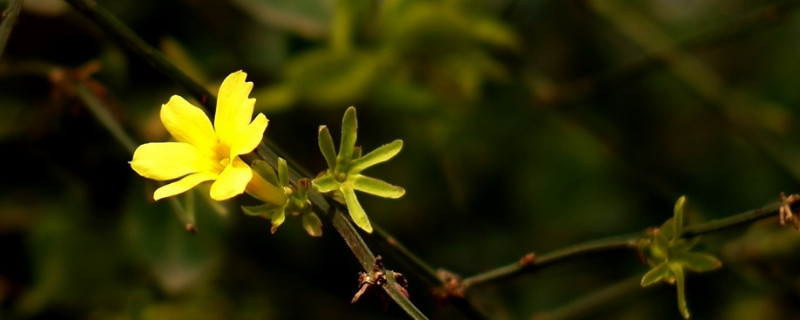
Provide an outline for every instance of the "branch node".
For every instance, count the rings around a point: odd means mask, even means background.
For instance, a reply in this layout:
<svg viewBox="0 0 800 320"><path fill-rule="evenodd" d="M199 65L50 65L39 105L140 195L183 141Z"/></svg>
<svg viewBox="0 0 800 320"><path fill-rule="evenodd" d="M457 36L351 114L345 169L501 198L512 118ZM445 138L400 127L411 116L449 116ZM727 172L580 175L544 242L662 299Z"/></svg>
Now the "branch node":
<svg viewBox="0 0 800 320"><path fill-rule="evenodd" d="M394 278L395 282L394 283L395 287L401 294L407 298L409 295L407 290L408 286L408 282L403 274L389 270L384 269L382 258L381 256L375 256L375 263L371 272L359 272L359 290L352 298L351 303L357 302L364 294L372 289L376 289L387 283L387 274ZM384 291L380 293L383 293L382 297L387 303L388 301Z"/></svg>
<svg viewBox="0 0 800 320"><path fill-rule="evenodd" d="M433 295L438 299L440 303L445 303L452 299L463 299L465 296L466 286L459 275L456 274L444 269L437 270L437 276L442 281L442 286L433 290Z"/></svg>
<svg viewBox="0 0 800 320"><path fill-rule="evenodd" d="M525 268L530 266L534 264L537 257L535 253L531 252L523 256L519 261L519 265L521 268Z"/></svg>
<svg viewBox="0 0 800 320"><path fill-rule="evenodd" d="M796 194L793 194L787 197L782 191L780 195L781 202L783 203L779 210L779 219L781 226L785 225L787 221L792 223L795 230L800 229L800 218L793 212L792 208L800 202L800 195Z"/></svg>

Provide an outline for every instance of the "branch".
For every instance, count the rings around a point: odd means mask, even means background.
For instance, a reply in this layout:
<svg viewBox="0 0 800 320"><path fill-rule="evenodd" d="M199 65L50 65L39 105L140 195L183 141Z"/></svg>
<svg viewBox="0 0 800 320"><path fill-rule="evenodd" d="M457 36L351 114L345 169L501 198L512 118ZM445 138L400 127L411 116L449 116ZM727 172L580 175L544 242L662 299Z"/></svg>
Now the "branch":
<svg viewBox="0 0 800 320"><path fill-rule="evenodd" d="M168 77L176 83L184 87L189 93L195 97L209 110L213 111L215 108L215 95L209 91L203 86L192 79L171 62L159 51L151 46L119 20L93 0L65 0L77 10L94 22L118 41L151 65L155 69Z"/></svg>
<svg viewBox="0 0 800 320"><path fill-rule="evenodd" d="M583 297L577 299L567 304L552 311L536 313L531 319L538 320L558 320L587 318L591 316L593 312L614 306L614 302L629 297L642 289L640 285L641 279L641 275L636 275L595 291Z"/></svg>
<svg viewBox="0 0 800 320"><path fill-rule="evenodd" d="M167 59L157 50L149 45L110 13L93 1L89 0L66 0L76 9L92 20L142 58L147 61L157 70L166 75L189 91L189 93L201 101L211 110L215 100L215 96L189 77ZM332 200L316 192L310 192L309 198L318 212L329 218L334 227L344 240L365 271L370 272L375 268L375 257L351 223L344 215L342 211L330 205ZM385 292L411 317L415 319L428 319L414 305L410 300L398 290L392 273L387 272L387 283L382 286ZM272 165L276 167L278 155L263 143L257 148L257 153ZM300 178L311 176L301 167L295 165L290 167L290 176L292 183L296 183Z"/></svg>
<svg viewBox="0 0 800 320"><path fill-rule="evenodd" d="M622 65L611 69L597 75L584 77L562 85L556 85L555 91L556 95L549 98L540 97L550 103L567 100L574 101L591 95L597 92L602 92L604 88L616 85L625 80L644 74L650 70L668 65L675 54L684 51L695 51L746 36L762 30L783 20L800 7L800 1L792 0L775 3L745 15L731 22L711 28L705 31L676 43L670 48L649 52L644 56Z"/></svg>
<svg viewBox="0 0 800 320"><path fill-rule="evenodd" d="M450 294L461 295L472 287L500 281L528 273L536 272L545 267L582 256L590 254L623 249L638 250L638 242L649 235L645 232L631 234L589 241L554 251L537 257L534 253L527 254L519 261L487 271L463 280L458 288L461 292L450 292ZM680 237L689 238L711 233L719 232L764 218L779 215L783 211L796 212L800 211L800 200L792 196L781 202L773 203L760 208L748 211L728 217L704 223L685 226Z"/></svg>
<svg viewBox="0 0 800 320"><path fill-rule="evenodd" d="M637 249L638 240L644 236L644 233L639 234L627 235L589 241L554 251L540 256L530 253L524 256L519 261L464 279L461 285L464 292L475 286L496 282L518 276L523 274L535 272L543 268L554 264L585 255L596 253L625 249Z"/></svg>
<svg viewBox="0 0 800 320"><path fill-rule="evenodd" d="M0 17L2 21L0 24L0 57L2 57L4 50L11 33L11 31L16 24L22 6L23 0L12 0L6 9L2 13L2 17Z"/></svg>

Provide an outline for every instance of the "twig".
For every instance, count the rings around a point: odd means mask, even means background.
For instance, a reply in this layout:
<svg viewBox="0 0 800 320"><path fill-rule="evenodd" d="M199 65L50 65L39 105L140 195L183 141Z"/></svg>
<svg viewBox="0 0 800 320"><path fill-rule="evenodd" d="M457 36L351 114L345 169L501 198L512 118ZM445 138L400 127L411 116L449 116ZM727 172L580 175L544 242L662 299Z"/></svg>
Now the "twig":
<svg viewBox="0 0 800 320"><path fill-rule="evenodd" d="M203 86L190 78L165 57L161 52L151 46L109 12L92 0L65 0L77 10L94 22L113 37L147 62L155 69L170 78L176 83L184 87L188 92L199 100L209 110L213 111L215 108L215 96Z"/></svg>
<svg viewBox="0 0 800 320"><path fill-rule="evenodd" d="M462 285L464 291L476 286L499 281L520 275L537 271L545 267L574 258L589 254L624 249L636 249L638 241L644 234L638 234L620 236L590 241L557 250L537 257L532 254L528 254L518 261L465 279L463 280Z"/></svg>
<svg viewBox="0 0 800 320"><path fill-rule="evenodd" d="M561 307L551 311L538 313L531 318L534 320L564 320L571 319L586 318L596 311L604 308L608 308L616 301L630 296L636 292L642 289L640 285L641 279L641 275L636 275L595 291L585 296L575 300Z"/></svg>
<svg viewBox="0 0 800 320"><path fill-rule="evenodd" d="M549 103L565 100L575 100L583 98L595 92L601 92L603 88L614 86L622 81L642 74L652 69L668 65L677 52L697 50L745 36L773 25L800 8L800 1L792 0L773 4L747 14L732 22L711 28L701 33L677 42L670 48L649 52L644 56L599 74L578 79L555 88L557 93L554 99L548 99Z"/></svg>
<svg viewBox="0 0 800 320"><path fill-rule="evenodd" d="M12 0L6 9L2 13L2 23L0 23L0 58L4 52L6 45L11 33L11 31L16 24L24 0Z"/></svg>
<svg viewBox="0 0 800 320"><path fill-rule="evenodd" d="M175 82L181 85L202 102L209 110L213 110L215 96L189 77L167 59L157 50L145 42L110 13L93 1L87 0L66 0L74 7L103 28L139 56L150 63L155 69L168 76ZM375 257L347 218L338 210L329 204L329 199L318 193L313 192L308 196L318 211L330 219L334 227L342 237L365 271L373 270L375 263ZM425 315L420 312L408 298L398 291L394 278L389 274L383 288L390 297L410 316L415 319L428 319ZM274 166L277 162L278 155L268 147L263 144L258 147L258 154ZM290 176L295 184L298 179L309 175L301 175L298 171L306 171L301 168L299 170L294 167L290 167Z"/></svg>
<svg viewBox="0 0 800 320"><path fill-rule="evenodd" d="M624 249L638 249L638 244L640 240L648 236L646 232L632 234L590 241L564 248L536 257L529 254L518 262L513 263L472 276L463 280L460 289L464 291L476 286L500 281L524 274L534 272L551 265L585 255L608 251ZM681 237L689 238L711 233L719 232L764 218L778 215L782 207L788 206L791 211L800 211L800 201L793 201L789 203L783 202L773 203L766 206L721 219L708 222L684 227Z"/></svg>

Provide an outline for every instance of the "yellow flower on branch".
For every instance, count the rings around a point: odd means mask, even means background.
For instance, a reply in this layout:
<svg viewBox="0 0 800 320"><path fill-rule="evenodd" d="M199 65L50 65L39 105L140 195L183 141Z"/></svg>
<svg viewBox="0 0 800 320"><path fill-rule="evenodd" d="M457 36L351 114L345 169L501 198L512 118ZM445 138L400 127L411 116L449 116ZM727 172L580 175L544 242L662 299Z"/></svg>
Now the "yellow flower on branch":
<svg viewBox="0 0 800 320"><path fill-rule="evenodd" d="M260 113L252 120L255 99L249 97L253 84L245 81L246 73L239 70L226 77L221 84L218 94L217 107L213 125L203 110L193 105L180 96L174 95L161 109L160 116L164 125L176 142L147 143L137 148L130 163L132 168L143 177L163 181L179 179L156 189L153 198L157 200L182 193L205 181L214 181L210 189L211 198L218 201L225 200L243 193L252 176L252 170L239 156L250 152L255 149L262 139L268 123L267 117Z"/></svg>

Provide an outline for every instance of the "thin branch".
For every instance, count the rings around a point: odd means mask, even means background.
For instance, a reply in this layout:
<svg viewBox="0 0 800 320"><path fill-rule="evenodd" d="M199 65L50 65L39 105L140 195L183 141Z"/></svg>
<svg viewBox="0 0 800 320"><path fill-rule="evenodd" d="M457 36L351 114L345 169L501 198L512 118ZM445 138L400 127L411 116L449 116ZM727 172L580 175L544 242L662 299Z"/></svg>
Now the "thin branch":
<svg viewBox="0 0 800 320"><path fill-rule="evenodd" d="M551 311L538 313L531 318L534 320L556 320L579 319L586 318L599 310L606 309L612 306L615 302L629 297L642 289L640 284L641 280L641 275L636 275L595 291L585 296L575 300L561 307Z"/></svg>
<svg viewBox="0 0 800 320"><path fill-rule="evenodd" d="M75 8L92 20L142 58L150 63L155 69L168 76L175 82L181 85L212 110L215 96L185 74L157 50L148 44L110 13L93 1L87 0L66 0ZM342 212L329 204L331 200L316 192L311 192L309 198L319 212L330 219L334 227L344 240L365 271L369 272L373 270L375 265L375 257L356 230ZM384 291L410 316L415 319L427 319L427 317L418 310L410 300L397 289L392 273L388 273L387 282L383 287ZM275 167L278 155L262 143L258 149L258 154ZM307 170L290 167L290 177L295 184L298 179L309 176L308 174L300 175Z"/></svg>
<svg viewBox="0 0 800 320"><path fill-rule="evenodd" d="M534 272L551 265L578 257L590 254L625 249L636 249L638 240L642 238L644 233L638 234L627 235L589 241L561 249L539 256L532 254L525 255L523 258L516 262L464 279L462 285L464 291L476 286L500 281L528 273Z"/></svg>
<svg viewBox="0 0 800 320"><path fill-rule="evenodd" d="M155 69L170 78L174 82L182 86L192 95L205 105L208 110L213 111L215 107L215 96L203 86L192 79L171 62L159 51L151 46L113 15L102 7L92 0L65 0L77 10L94 22L113 37L148 63Z"/></svg>
<svg viewBox="0 0 800 320"><path fill-rule="evenodd" d="M718 232L726 230L730 228L745 224L768 217L778 215L780 210L784 203L780 202L776 202L757 209L751 210L732 216L699 224L696 224L684 227L681 236L685 238L693 237L705 234ZM790 205L794 211L798 210L798 203L792 203Z"/></svg>
<svg viewBox="0 0 800 320"><path fill-rule="evenodd" d="M672 47L665 49L652 51L639 58L596 75L584 77L565 84L556 86L557 96L546 100L551 103L566 100L574 101L579 99L583 99L594 93L604 91L601 89L612 87L625 80L639 76L653 69L668 66L676 53L699 50L747 36L767 28L783 21L797 9L800 8L800 1L792 0L775 3L745 15L731 22L714 27L688 38L675 42Z"/></svg>
<svg viewBox="0 0 800 320"><path fill-rule="evenodd" d="M18 19L19 14L24 0L12 0L6 9L2 13L2 23L0 23L0 58L4 52L6 45L11 33L11 31L16 24Z"/></svg>
<svg viewBox="0 0 800 320"><path fill-rule="evenodd" d="M631 234L589 241L561 249L539 256L529 254L519 261L484 272L465 279L461 283L461 290L466 291L474 286L497 282L524 274L535 272L545 267L582 256L595 253L625 249L638 250L639 241L647 236L646 232ZM767 205L763 207L721 219L703 223L691 225L684 227L681 237L688 238L706 234L719 232L764 218L779 215L782 206L789 206L792 212L800 211L800 201L793 201L789 203L780 202Z"/></svg>
<svg viewBox="0 0 800 320"><path fill-rule="evenodd" d="M117 141L121 145L132 155L137 145L132 137L126 133L123 127L113 117L106 106L104 106L94 94L84 85L79 83L75 85L78 96L84 104L104 127L108 130Z"/></svg>

